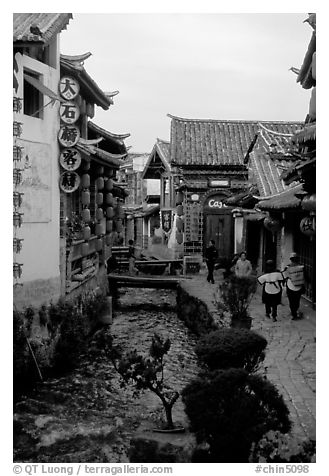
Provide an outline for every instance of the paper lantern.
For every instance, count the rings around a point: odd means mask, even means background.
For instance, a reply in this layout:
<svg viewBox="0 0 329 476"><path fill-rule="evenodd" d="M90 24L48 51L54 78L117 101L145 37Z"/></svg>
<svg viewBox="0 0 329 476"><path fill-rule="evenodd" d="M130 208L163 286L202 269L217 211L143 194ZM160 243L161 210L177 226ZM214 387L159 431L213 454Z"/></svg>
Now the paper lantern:
<svg viewBox="0 0 329 476"><path fill-rule="evenodd" d="M112 238L110 234L107 234L105 238L106 245L109 246L112 244Z"/></svg>
<svg viewBox="0 0 329 476"><path fill-rule="evenodd" d="M81 213L81 214L83 221L87 223L90 222L91 218L90 211L88 208L84 208Z"/></svg>
<svg viewBox="0 0 329 476"><path fill-rule="evenodd" d="M121 233L123 229L123 227L122 220L120 219L116 221L116 231L119 233Z"/></svg>
<svg viewBox="0 0 329 476"><path fill-rule="evenodd" d="M102 205L103 201L103 193L97 193L96 196L96 204L98 205Z"/></svg>
<svg viewBox="0 0 329 476"><path fill-rule="evenodd" d="M96 183L97 190L102 190L104 187L104 181L103 177L98 177L96 180L95 185Z"/></svg>
<svg viewBox="0 0 329 476"><path fill-rule="evenodd" d="M111 233L113 230L113 221L111 220L106 220L106 231L107 233Z"/></svg>
<svg viewBox="0 0 329 476"><path fill-rule="evenodd" d="M105 187L106 191L111 192L113 189L113 181L112 179L108 179L105 183Z"/></svg>
<svg viewBox="0 0 329 476"><path fill-rule="evenodd" d="M123 207L119 204L116 209L116 215L118 218L123 219L124 217L124 212Z"/></svg>
<svg viewBox="0 0 329 476"><path fill-rule="evenodd" d="M114 216L114 211L113 207L107 207L106 210L106 217L109 218L113 218Z"/></svg>
<svg viewBox="0 0 329 476"><path fill-rule="evenodd" d="M181 218L177 218L176 222L176 226L178 231L181 232L183 231L183 220Z"/></svg>
<svg viewBox="0 0 329 476"><path fill-rule="evenodd" d="M113 194L111 193L107 193L105 197L105 203L110 206L113 206Z"/></svg>
<svg viewBox="0 0 329 476"><path fill-rule="evenodd" d="M90 166L90 162L84 160L82 163L82 168L84 171L88 171L89 170L91 165Z"/></svg>
<svg viewBox="0 0 329 476"><path fill-rule="evenodd" d="M177 192L176 197L176 204L179 204L183 203L184 197L183 193L181 192Z"/></svg>
<svg viewBox="0 0 329 476"><path fill-rule="evenodd" d="M105 232L104 225L101 223L97 223L95 227L95 232L97 236L105 234Z"/></svg>
<svg viewBox="0 0 329 476"><path fill-rule="evenodd" d="M301 203L301 208L304 210L311 211L315 211L316 209L316 194L311 194L313 195L308 195L304 197Z"/></svg>
<svg viewBox="0 0 329 476"><path fill-rule="evenodd" d="M81 201L82 205L87 206L85 205L90 205L90 193L87 191L82 191L81 196Z"/></svg>
<svg viewBox="0 0 329 476"><path fill-rule="evenodd" d="M97 208L96 213L96 219L99 221L103 219L104 215L102 208Z"/></svg>
<svg viewBox="0 0 329 476"><path fill-rule="evenodd" d="M178 244L182 244L183 242L183 233L178 231L176 233L176 240Z"/></svg>
<svg viewBox="0 0 329 476"><path fill-rule="evenodd" d="M307 236L311 237L315 235L315 220L313 217L309 216L310 217L305 217L301 220L300 225L300 229L303 234Z"/></svg>
<svg viewBox="0 0 329 476"><path fill-rule="evenodd" d="M86 241L90 239L91 235L91 228L89 226L85 226L83 229L83 239L86 240Z"/></svg>
<svg viewBox="0 0 329 476"><path fill-rule="evenodd" d="M98 165L96 168L96 174L100 176L104 174L104 167L102 165Z"/></svg>
<svg viewBox="0 0 329 476"><path fill-rule="evenodd" d="M103 246L103 240L101 238L97 238L99 239L96 239L95 246L96 251L98 251L98 252L102 250Z"/></svg>
<svg viewBox="0 0 329 476"><path fill-rule="evenodd" d="M264 226L265 228L273 233L274 233L278 232L281 228L281 224L278 220L271 217L268 217L264 219Z"/></svg>
<svg viewBox="0 0 329 476"><path fill-rule="evenodd" d="M85 256L89 254L89 244L88 242L86 243L82 243L82 249L81 247L82 255Z"/></svg>
<svg viewBox="0 0 329 476"><path fill-rule="evenodd" d="M183 205L178 205L177 208L177 214L178 216L182 216L184 213Z"/></svg>
<svg viewBox="0 0 329 476"><path fill-rule="evenodd" d="M84 188L89 188L90 186L90 175L88 174L83 174L81 178L81 187Z"/></svg>

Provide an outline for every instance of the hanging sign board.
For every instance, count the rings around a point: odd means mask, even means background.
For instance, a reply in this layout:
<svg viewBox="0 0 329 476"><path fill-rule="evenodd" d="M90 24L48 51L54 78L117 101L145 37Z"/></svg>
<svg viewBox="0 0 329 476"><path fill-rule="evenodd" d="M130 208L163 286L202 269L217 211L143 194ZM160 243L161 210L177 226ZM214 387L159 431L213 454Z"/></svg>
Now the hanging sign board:
<svg viewBox="0 0 329 476"><path fill-rule="evenodd" d="M72 125L74 126L62 125L58 133L58 139L60 144L65 147L72 147L76 145L80 137L80 132L77 126Z"/></svg>
<svg viewBox="0 0 329 476"><path fill-rule="evenodd" d="M172 225L172 211L163 209L162 211L161 209L161 219L162 229L166 232L167 232L171 229Z"/></svg>
<svg viewBox="0 0 329 476"><path fill-rule="evenodd" d="M80 115L80 109L78 105L73 102L65 102L61 103L59 111L60 117L60 118L64 123L69 124L74 124L78 119Z"/></svg>
<svg viewBox="0 0 329 476"><path fill-rule="evenodd" d="M60 177L60 181L59 183L61 190L65 192L66 193L71 193L77 190L80 184L80 179L79 175L75 172L71 172L67 171L63 173L62 173Z"/></svg>
<svg viewBox="0 0 329 476"><path fill-rule="evenodd" d="M80 88L79 84L77 80L73 78L68 76L63 76L60 80L59 88L61 96L65 99L70 101L71 100L75 98L76 98L79 93Z"/></svg>
<svg viewBox="0 0 329 476"><path fill-rule="evenodd" d="M78 169L81 164L81 154L74 148L66 148L61 151L60 158L59 157L60 164L63 168L64 169L68 171L74 171Z"/></svg>

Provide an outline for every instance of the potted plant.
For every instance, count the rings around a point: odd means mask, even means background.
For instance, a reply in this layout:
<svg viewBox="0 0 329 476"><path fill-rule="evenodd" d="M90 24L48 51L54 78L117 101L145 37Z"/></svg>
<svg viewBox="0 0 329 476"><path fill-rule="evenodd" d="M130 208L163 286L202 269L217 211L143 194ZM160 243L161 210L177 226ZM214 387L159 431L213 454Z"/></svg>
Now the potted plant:
<svg viewBox="0 0 329 476"><path fill-rule="evenodd" d="M134 396L138 397L140 391L149 390L156 394L161 401L164 409L166 420L163 426L152 431L165 432L172 432L176 433L186 431L183 427L174 424L172 416L172 408L179 397L179 393L171 388L165 383L164 374L164 357L169 351L171 344L169 338L165 339L156 333L152 336L152 340L148 355L139 354L136 349L123 354L119 348L112 345L112 336L103 334L99 336L97 344L98 348L102 350L112 362L116 370L121 376L123 385L133 385L136 391Z"/></svg>
<svg viewBox="0 0 329 476"><path fill-rule="evenodd" d="M249 313L249 308L251 300L256 290L256 281L255 277L241 277L231 276L224 280L219 286L219 297L227 311L229 311L231 318L231 327L237 327L249 329L251 328L252 319ZM220 301L217 306L222 307Z"/></svg>

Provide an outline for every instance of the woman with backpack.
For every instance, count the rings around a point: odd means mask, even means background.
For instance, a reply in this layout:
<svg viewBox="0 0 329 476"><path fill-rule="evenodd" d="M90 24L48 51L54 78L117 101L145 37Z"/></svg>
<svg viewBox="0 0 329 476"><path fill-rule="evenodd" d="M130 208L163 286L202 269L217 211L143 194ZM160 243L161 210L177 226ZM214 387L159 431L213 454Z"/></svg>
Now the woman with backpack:
<svg viewBox="0 0 329 476"><path fill-rule="evenodd" d="M258 281L263 287L262 297L262 301L265 305L266 317L270 318L272 313L272 319L275 323L277 320L277 306L281 303L282 289L282 285L284 278L281 272L275 269L274 260L266 260L265 272L262 276L258 277Z"/></svg>

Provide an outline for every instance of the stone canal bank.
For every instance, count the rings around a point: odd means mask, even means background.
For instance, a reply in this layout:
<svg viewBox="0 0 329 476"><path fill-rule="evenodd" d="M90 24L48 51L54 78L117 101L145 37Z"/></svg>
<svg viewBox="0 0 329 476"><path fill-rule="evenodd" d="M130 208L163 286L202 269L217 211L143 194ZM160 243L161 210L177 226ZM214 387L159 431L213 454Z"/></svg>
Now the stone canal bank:
<svg viewBox="0 0 329 476"><path fill-rule="evenodd" d="M15 461L34 462L129 462L128 453L131 438L143 422L153 420L155 427L162 416L161 403L158 397L149 392L145 392L138 398L133 397L133 388L120 386L120 380L111 363L104 358L96 364L90 357L84 357L78 368L71 374L39 384L35 390L15 405L15 430L14 457ZM188 382L196 376L199 370L194 350L195 337L177 317L176 306L176 291L129 289L120 292L119 307L115 310L111 330L115 343L128 350L148 351L152 336L156 332L169 337L172 345L166 359L165 377L171 387L180 392ZM180 398L173 408L173 421L188 426L181 399Z"/></svg>

